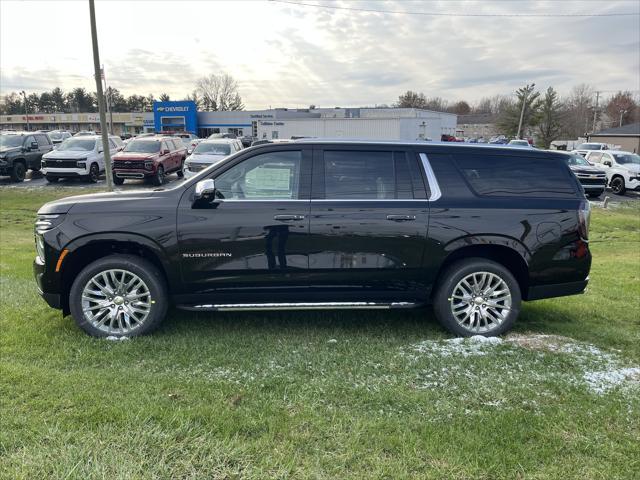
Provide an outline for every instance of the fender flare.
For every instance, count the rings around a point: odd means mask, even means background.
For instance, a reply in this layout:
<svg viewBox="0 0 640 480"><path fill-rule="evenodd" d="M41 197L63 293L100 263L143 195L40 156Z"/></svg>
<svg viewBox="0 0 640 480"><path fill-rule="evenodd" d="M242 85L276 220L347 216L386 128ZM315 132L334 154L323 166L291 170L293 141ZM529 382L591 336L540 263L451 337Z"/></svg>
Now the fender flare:
<svg viewBox="0 0 640 480"><path fill-rule="evenodd" d="M443 249L446 253L445 261L452 253L462 248L473 246L501 246L509 248L518 253L527 266L529 265L532 255L529 249L519 240L513 237L491 234L480 234L476 235L469 235L457 238L446 244Z"/></svg>

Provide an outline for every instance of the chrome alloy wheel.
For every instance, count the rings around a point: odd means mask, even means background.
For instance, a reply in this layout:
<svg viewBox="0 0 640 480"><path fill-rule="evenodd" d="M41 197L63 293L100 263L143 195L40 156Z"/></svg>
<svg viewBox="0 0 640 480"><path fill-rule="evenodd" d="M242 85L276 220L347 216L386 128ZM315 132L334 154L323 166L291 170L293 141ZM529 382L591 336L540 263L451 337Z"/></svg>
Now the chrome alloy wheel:
<svg viewBox="0 0 640 480"><path fill-rule="evenodd" d="M489 272L475 272L462 278L453 290L450 300L451 311L456 321L461 327L470 332L479 334L489 332L499 327L506 319L511 309L511 293L505 281L496 274Z"/></svg>
<svg viewBox="0 0 640 480"><path fill-rule="evenodd" d="M110 334L128 334L142 326L150 313L152 304L151 295L148 287L140 277L130 271L119 269L110 269L101 272L92 277L85 286L82 293L82 308L85 318L94 327L103 332Z"/></svg>

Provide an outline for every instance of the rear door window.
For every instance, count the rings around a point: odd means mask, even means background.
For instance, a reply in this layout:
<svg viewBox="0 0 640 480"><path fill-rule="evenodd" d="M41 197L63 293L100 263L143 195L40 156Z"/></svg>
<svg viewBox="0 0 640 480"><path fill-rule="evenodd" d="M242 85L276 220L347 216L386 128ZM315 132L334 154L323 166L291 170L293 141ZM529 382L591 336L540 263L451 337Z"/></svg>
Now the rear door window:
<svg viewBox="0 0 640 480"><path fill-rule="evenodd" d="M45 135L36 135L36 138L40 148L47 147L50 145L49 138Z"/></svg>
<svg viewBox="0 0 640 480"><path fill-rule="evenodd" d="M515 196L520 197L575 197L574 183L566 169L567 167L560 162L553 159L535 158L513 156L458 154L453 156L455 162L474 192L480 196L495 197Z"/></svg>
<svg viewBox="0 0 640 480"><path fill-rule="evenodd" d="M407 155L403 152L383 151L325 150L321 162L324 184L324 198L331 200L361 200L384 199L414 199L417 179L413 178L415 172L411 169Z"/></svg>

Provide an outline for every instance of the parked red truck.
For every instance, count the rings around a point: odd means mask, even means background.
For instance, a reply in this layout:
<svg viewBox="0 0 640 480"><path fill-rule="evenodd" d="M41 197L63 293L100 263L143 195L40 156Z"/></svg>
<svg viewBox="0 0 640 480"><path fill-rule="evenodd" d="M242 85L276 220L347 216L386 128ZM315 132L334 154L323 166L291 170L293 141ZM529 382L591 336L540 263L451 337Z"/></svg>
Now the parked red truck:
<svg viewBox="0 0 640 480"><path fill-rule="evenodd" d="M154 136L130 140L122 151L113 156L114 183L120 185L124 183L125 179L149 179L154 185L162 185L167 174L175 172L181 177L184 162L187 155L187 150L179 137Z"/></svg>

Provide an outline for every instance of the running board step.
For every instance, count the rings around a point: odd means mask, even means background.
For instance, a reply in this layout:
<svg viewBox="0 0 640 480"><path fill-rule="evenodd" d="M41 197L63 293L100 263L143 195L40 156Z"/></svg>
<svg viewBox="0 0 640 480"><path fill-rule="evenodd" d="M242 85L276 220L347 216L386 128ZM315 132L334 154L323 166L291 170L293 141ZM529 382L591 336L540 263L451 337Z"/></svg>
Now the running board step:
<svg viewBox="0 0 640 480"><path fill-rule="evenodd" d="M177 307L184 310L195 311L254 311L277 310L319 310L342 309L394 309L413 308L421 306L421 303L407 302L394 302L388 303L366 302L298 302L296 303L266 303L244 304L213 304L191 305L178 305Z"/></svg>

